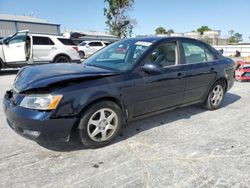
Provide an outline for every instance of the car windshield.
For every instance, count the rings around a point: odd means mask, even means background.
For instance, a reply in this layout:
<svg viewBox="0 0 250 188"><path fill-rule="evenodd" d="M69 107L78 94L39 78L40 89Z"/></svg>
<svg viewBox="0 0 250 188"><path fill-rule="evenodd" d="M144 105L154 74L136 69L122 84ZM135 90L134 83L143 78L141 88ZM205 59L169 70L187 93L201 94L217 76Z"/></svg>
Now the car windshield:
<svg viewBox="0 0 250 188"><path fill-rule="evenodd" d="M114 43L99 51L84 62L84 64L91 66L92 66L119 71L126 71L132 69L136 61L145 51L152 44L151 42L136 40L123 40L118 42Z"/></svg>

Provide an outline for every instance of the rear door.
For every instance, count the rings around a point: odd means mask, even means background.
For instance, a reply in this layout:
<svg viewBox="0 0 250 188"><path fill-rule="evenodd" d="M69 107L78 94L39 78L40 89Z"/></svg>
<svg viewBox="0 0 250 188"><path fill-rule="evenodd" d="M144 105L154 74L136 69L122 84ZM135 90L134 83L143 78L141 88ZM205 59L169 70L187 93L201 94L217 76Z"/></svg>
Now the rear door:
<svg viewBox="0 0 250 188"><path fill-rule="evenodd" d="M5 41L3 45L3 49L5 61L6 63L17 62L24 62L28 59L27 54L28 56L26 40L27 38L27 32L19 32L21 33L17 33L13 36Z"/></svg>
<svg viewBox="0 0 250 188"><path fill-rule="evenodd" d="M182 43L183 55L185 59L185 63L187 68L187 83L185 95L184 99L184 103L192 102L200 100L202 100L208 90L214 82L217 76L216 70L215 68L217 63L217 59L216 58L209 48L204 45L203 43L196 41L186 39L188 40L182 40Z"/></svg>
<svg viewBox="0 0 250 188"><path fill-rule="evenodd" d="M186 82L185 74L186 74L185 66L181 65L180 64L181 59L179 55L178 41L168 41L170 42L165 42L156 47L145 60L145 63L154 63L159 64L162 68L162 72L155 74L148 74L142 71L140 72L141 78L136 81L136 89L137 101L135 105L134 110L135 116L141 115L154 112L161 110L179 105L183 103L184 94L185 90Z"/></svg>
<svg viewBox="0 0 250 188"><path fill-rule="evenodd" d="M51 52L56 49L54 42L48 37L42 36L33 36L33 60L37 62L50 62L52 60L51 57Z"/></svg>

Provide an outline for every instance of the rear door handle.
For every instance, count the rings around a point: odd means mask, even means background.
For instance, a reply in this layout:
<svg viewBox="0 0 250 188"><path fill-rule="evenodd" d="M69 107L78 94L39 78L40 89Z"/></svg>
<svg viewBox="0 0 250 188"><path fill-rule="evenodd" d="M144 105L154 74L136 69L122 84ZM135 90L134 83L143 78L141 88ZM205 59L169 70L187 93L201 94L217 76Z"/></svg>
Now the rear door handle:
<svg viewBox="0 0 250 188"><path fill-rule="evenodd" d="M56 50L57 48L56 47L52 47L51 49Z"/></svg>
<svg viewBox="0 0 250 188"><path fill-rule="evenodd" d="M214 72L215 69L213 67L209 70L212 72Z"/></svg>

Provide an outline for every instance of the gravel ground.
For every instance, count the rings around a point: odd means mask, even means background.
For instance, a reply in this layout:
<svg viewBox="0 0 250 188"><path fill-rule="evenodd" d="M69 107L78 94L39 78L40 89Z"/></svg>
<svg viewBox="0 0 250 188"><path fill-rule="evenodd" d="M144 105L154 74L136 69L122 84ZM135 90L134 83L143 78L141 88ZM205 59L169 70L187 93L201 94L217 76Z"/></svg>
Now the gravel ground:
<svg viewBox="0 0 250 188"><path fill-rule="evenodd" d="M98 187L130 187L224 187L250 187L250 117L249 113L250 105L250 83L235 83L234 87L227 93L222 108L215 111L207 111L197 106L186 107L131 123L127 126L112 145L102 148L93 150L84 148L79 142L76 136L68 143L45 144L41 145L21 137L15 133L8 127L1 106L0 115L0 187ZM6 90L10 88L15 76L16 72L11 70L0 73L0 96L1 100Z"/></svg>

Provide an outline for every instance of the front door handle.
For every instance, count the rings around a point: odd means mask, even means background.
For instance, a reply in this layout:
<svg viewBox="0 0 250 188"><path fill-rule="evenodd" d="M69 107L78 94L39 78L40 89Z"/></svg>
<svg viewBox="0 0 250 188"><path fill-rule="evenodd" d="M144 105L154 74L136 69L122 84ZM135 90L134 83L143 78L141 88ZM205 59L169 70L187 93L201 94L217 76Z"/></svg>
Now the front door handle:
<svg viewBox="0 0 250 188"><path fill-rule="evenodd" d="M215 70L213 66L210 70L212 72L216 71Z"/></svg>

